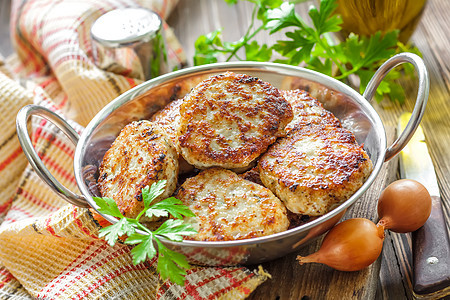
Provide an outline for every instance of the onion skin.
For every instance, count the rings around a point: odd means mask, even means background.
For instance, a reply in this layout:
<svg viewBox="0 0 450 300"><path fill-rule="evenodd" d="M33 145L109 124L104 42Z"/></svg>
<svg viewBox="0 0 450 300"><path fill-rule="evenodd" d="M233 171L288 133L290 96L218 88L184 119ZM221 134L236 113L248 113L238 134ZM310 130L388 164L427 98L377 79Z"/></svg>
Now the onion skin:
<svg viewBox="0 0 450 300"><path fill-rule="evenodd" d="M380 226L375 225L372 221L362 218L354 218L345 221L332 228L325 237L319 251L305 257L300 256L296 257L300 264L315 262L324 264L341 271L356 271L364 269L375 261L381 253L384 239L384 229Z"/></svg>
<svg viewBox="0 0 450 300"><path fill-rule="evenodd" d="M427 220L431 212L432 201L430 195L425 187L417 181L408 179L401 179L390 184L381 194L378 203L378 215L382 219L377 223L385 229L400 233L413 232L422 226Z"/></svg>

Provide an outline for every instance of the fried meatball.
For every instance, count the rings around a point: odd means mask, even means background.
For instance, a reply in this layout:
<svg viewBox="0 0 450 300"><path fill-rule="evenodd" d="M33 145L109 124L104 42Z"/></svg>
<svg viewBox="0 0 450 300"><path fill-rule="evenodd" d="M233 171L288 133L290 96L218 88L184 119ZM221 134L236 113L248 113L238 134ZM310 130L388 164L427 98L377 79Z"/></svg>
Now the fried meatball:
<svg viewBox="0 0 450 300"><path fill-rule="evenodd" d="M312 96L307 92L303 90L298 89L296 90L285 90L281 91L282 94L289 103L290 103L293 110L293 119L285 128L286 132L290 131L294 128L299 127L310 124L325 124L332 125L337 127L341 126L340 122L332 113L328 111L323 107L322 103Z"/></svg>
<svg viewBox="0 0 450 300"><path fill-rule="evenodd" d="M291 106L275 87L257 78L242 74L235 74L230 71L220 75L213 76L197 85L185 98L180 108L180 120L179 139L182 156L191 164L200 169L216 166L230 169L245 168L265 151L279 137L285 135L284 127L292 120L293 115Z"/></svg>
<svg viewBox="0 0 450 300"><path fill-rule="evenodd" d="M123 215L130 218L135 218L144 207L141 189L160 180L167 180L166 187L164 193L155 200L156 202L164 199L173 194L176 188L178 169L178 156L174 146L167 134L156 124L149 121L135 121L125 126L115 140L110 148L105 154L99 169L99 173L98 186L102 197L108 197L114 199Z"/></svg>
<svg viewBox="0 0 450 300"><path fill-rule="evenodd" d="M177 151L179 158L179 173L188 173L193 171L194 167L186 162L186 161L181 155L181 151L178 139L178 131L180 123L180 106L184 99L179 99L171 102L161 110L152 116L151 121L156 123L162 127L166 132L172 141Z"/></svg>
<svg viewBox="0 0 450 300"><path fill-rule="evenodd" d="M294 213L315 216L322 215L350 197L359 189L370 174L372 169L372 164L363 147L358 145L353 134L344 128L327 125L318 125L310 124L291 130L286 137L279 140L263 155L259 161L260 177L265 186L272 190L285 204L288 209Z"/></svg>
<svg viewBox="0 0 450 300"><path fill-rule="evenodd" d="M199 233L187 238L202 241L217 241L238 240L263 236L285 231L289 225L285 207L279 199L268 189L262 186L241 178L232 171L216 167L204 170L197 175L186 180L179 190L176 196L179 199L193 211L196 217L185 218L185 222L192 225Z"/></svg>

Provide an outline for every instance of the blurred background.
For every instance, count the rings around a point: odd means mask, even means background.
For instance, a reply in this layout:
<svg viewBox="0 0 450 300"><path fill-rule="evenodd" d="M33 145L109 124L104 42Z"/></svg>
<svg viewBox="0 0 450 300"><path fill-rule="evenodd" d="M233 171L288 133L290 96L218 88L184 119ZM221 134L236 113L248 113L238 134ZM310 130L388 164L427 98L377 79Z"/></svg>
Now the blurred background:
<svg viewBox="0 0 450 300"><path fill-rule="evenodd" d="M9 24L10 12L11 0L0 0L0 53L4 56L11 54L13 50L12 49L11 44L9 38Z"/></svg>

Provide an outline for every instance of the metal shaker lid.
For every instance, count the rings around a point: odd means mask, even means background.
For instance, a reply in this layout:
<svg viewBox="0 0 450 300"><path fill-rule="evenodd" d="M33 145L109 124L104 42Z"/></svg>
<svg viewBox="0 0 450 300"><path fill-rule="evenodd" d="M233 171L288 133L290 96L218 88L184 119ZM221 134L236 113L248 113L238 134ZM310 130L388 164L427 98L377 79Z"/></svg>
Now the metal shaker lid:
<svg viewBox="0 0 450 300"><path fill-rule="evenodd" d="M91 28L91 34L93 39L104 46L112 48L127 46L136 42L149 42L162 29L162 22L159 16L154 12L144 8L119 8L104 14L95 21Z"/></svg>

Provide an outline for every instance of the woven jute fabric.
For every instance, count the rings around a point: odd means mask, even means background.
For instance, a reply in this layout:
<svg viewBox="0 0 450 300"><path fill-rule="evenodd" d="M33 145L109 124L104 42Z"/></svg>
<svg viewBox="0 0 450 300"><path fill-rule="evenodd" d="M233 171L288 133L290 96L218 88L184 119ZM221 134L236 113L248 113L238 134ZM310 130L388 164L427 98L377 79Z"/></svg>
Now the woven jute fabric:
<svg viewBox="0 0 450 300"><path fill-rule="evenodd" d="M90 27L99 16L115 8L143 6L152 9L165 19L178 1L159 0L122 1L117 0L14 0L12 4L11 21L11 35L16 53L6 59L0 57L0 284L0 299L238 299L245 298L259 285L267 279L267 274L242 267L193 267L188 271L185 286L178 286L168 281L162 282L156 272L155 259L133 266L130 253L131 247L119 243L112 247L98 237L99 226L89 210L71 205L55 194L36 174L23 153L18 140L15 125L15 117L23 106L34 103L46 107L66 119L73 128L80 133L98 111L117 96L142 82L128 73L120 74L98 68L93 61ZM72 169L74 146L54 125L44 119L33 117L29 125L30 136L34 146L43 162L56 179L75 193L79 193ZM182 49L169 27L164 23L168 47L168 56L172 65L182 66L185 59Z"/></svg>

